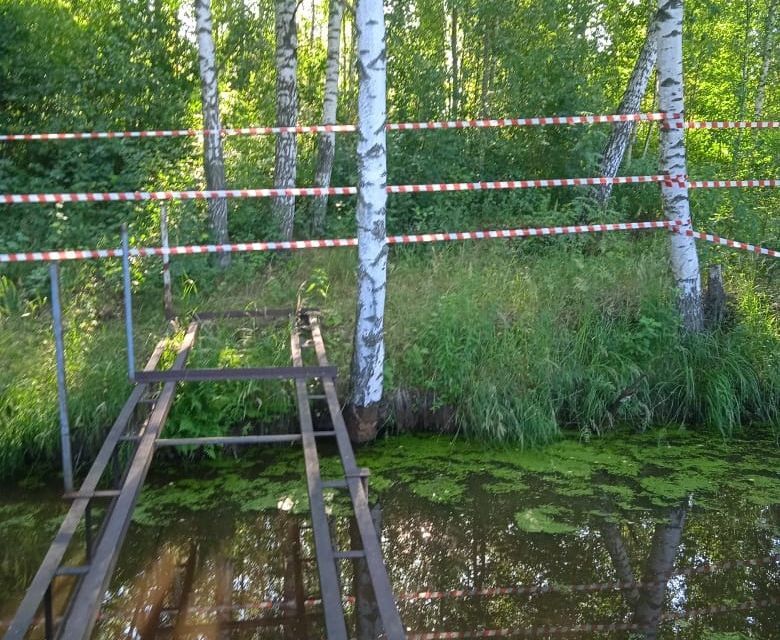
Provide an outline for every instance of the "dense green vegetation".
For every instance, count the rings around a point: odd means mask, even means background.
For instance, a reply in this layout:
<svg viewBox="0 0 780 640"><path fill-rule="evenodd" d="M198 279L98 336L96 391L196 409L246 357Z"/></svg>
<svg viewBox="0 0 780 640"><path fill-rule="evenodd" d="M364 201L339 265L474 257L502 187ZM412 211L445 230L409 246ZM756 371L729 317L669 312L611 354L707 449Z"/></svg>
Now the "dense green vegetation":
<svg viewBox="0 0 780 640"><path fill-rule="evenodd" d="M780 263L700 244L702 264L724 263L731 310L725 324L700 336L680 336L668 273L665 235L659 233L392 250L389 282L387 394L391 408L410 395L431 399L432 409L452 407L453 427L465 434L532 445L551 441L566 427L589 437L624 422L636 429L679 422L708 426L727 436L747 424L780 425ZM609 1L504 3L468 0L401 2L387 2L389 115L390 121L613 112L619 102L654 3ZM0 0L0 130L14 132L198 127L200 109L195 47L188 29L189 3L176 0L132 1ZM0 266L0 474L18 474L26 464L48 461L56 451L56 405L46 266ZM606 126L400 133L389 136L389 183L595 175ZM771 0L725 3L691 0L686 3L685 57L688 116L709 119L751 118L764 83L763 119L779 117L777 40L767 18ZM326 310L326 337L333 360L347 372L354 307L354 252L343 250L280 259L257 255L238 258L225 274L203 258L181 258L172 262L178 310L183 316L194 309L292 305L302 282L316 283L309 296ZM200 144L196 139L5 144L0 150L0 193L194 188L204 184ZM70 403L78 451L89 452L125 397L117 261L64 266ZM427 231L659 218L658 187L616 187L609 211L595 209L583 189L394 196L389 199L388 231ZM214 1L223 122L229 126L273 123L273 2L234 2ZM117 245L119 223L128 222L134 244L159 244L159 204L114 204L5 207L0 213L0 251ZM278 384L187 386L171 416L171 433L208 433L286 419L292 406L291 388ZM777 178L780 140L775 131L691 131L687 137L692 178ZM691 194L695 227L742 240L780 246L779 190L699 190ZM193 357L196 364L283 363L288 359L285 328L262 336L233 326L208 329ZM299 8L300 123L316 122L321 109L326 5L306 3ZM273 139L229 138L225 140L228 186L270 186L272 178ZM138 339L146 354L163 333L158 260L133 264ZM230 235L235 241L277 238L268 201L230 202ZM200 242L208 238L204 203L174 203L170 210L172 243ZM352 16L346 12L339 120L352 123L357 109ZM621 174L657 173L657 125L642 125ZM330 200L326 236L354 234L354 201ZM339 137L333 185L355 184L354 136ZM310 185L316 153L313 136L300 138L298 184ZM309 237L307 202L299 199L295 235ZM458 72L454 77L450 35L456 15ZM768 76L761 75L766 55L771 59ZM653 110L652 90L643 108Z"/></svg>

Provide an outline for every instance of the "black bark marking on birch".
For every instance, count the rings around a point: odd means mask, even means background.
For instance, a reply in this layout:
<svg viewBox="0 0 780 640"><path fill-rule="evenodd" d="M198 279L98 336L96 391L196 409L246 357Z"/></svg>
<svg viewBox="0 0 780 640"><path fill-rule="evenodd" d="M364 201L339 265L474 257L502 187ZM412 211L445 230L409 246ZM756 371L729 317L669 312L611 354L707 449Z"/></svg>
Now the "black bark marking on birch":
<svg viewBox="0 0 780 640"><path fill-rule="evenodd" d="M664 88L672 86L678 86L680 83L676 80L674 78L668 77L661 81L661 87L665 87Z"/></svg>
<svg viewBox="0 0 780 640"><path fill-rule="evenodd" d="M376 57L369 61L368 68L376 70L380 70L384 68L386 61L386 52L384 47Z"/></svg>
<svg viewBox="0 0 780 640"><path fill-rule="evenodd" d="M377 159L383 157L386 153L385 146L381 143L376 143L371 147L364 153L364 157L373 159Z"/></svg>

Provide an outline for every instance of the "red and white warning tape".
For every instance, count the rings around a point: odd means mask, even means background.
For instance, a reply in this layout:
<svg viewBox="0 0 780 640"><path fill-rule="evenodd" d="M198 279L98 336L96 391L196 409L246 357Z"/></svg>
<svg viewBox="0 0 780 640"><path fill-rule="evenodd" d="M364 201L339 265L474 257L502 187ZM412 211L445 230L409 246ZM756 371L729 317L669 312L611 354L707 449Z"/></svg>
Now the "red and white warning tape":
<svg viewBox="0 0 780 640"><path fill-rule="evenodd" d="M358 191L357 187L297 187L293 188L274 188L246 189L133 192L105 192L26 194L0 194L0 204L50 204L74 202L96 202L217 199L224 198L253 198L340 195L355 195ZM412 193L520 189L572 186L611 185L663 182L667 184L682 183L685 179L681 176L648 175L640 176L496 181L490 181L412 185L387 185L386 192L395 194Z"/></svg>
<svg viewBox="0 0 780 640"><path fill-rule="evenodd" d="M677 128L700 129L719 129L750 128L762 129L769 128L780 128L780 121L687 121L685 122L676 122L672 125Z"/></svg>
<svg viewBox="0 0 780 640"><path fill-rule="evenodd" d="M334 125L307 125L282 127L266 126L256 126L235 128L211 129L191 129L54 133L14 134L0 134L0 141L41 141L140 138L187 137L219 134L220 136L267 135L289 133L335 133L356 132L357 126L350 124ZM563 116L519 118L481 119L422 122L388 123L385 129L392 131L474 128L489 128L519 126L596 124L635 121L661 121L667 118L664 113L636 113L630 114Z"/></svg>
<svg viewBox="0 0 780 640"><path fill-rule="evenodd" d="M546 116L519 118L473 119L442 121L388 123L385 128L389 131L433 130L451 129L593 124L606 123L667 121L671 127L693 129L714 129L753 128L757 129L780 128L780 121L683 121L679 114L667 114L660 112L647 113L567 116ZM69 132L18 134L0 134L0 141L43 141L166 138L218 135L222 137L235 136L257 136L281 134L348 133L357 131L357 126L352 124L334 124L330 125L269 126L234 127L218 129L193 129L114 131Z"/></svg>
<svg viewBox="0 0 780 640"><path fill-rule="evenodd" d="M560 235L610 231L622 231L667 228L675 228L675 223L668 221L645 221L602 224L459 232L397 235L387 237L387 244L412 244L469 240L513 238ZM277 251L358 246L357 238L239 243L231 244L157 247L130 248L129 255L137 257L143 257L167 255L181 255ZM122 249L84 249L0 254L0 263L58 261L112 258L122 257Z"/></svg>
<svg viewBox="0 0 780 640"><path fill-rule="evenodd" d="M780 560L779 555L771 555L762 558L745 560L731 560L720 563L708 563L666 574L656 580L641 580L622 582L611 582L576 584L519 585L477 589L434 591L421 591L396 594L396 600L406 602L425 601L451 598L456 599L475 597L488 597L506 595L540 595L548 593L587 593L609 591L616 591L649 586L667 582L673 577L677 577L710 574L737 568L756 567L772 564ZM189 607L187 611L205 613L232 610L296 609L296 601L267 601L238 603L228 606ZM304 607L308 608L322 605L322 600L318 597L310 597L303 601ZM356 599L352 594L343 598L343 603L354 603Z"/></svg>
<svg viewBox="0 0 780 640"><path fill-rule="evenodd" d="M674 231L679 225L674 221L644 221L617 223L478 231L397 235L387 237L387 243L394 245L489 239L503 239L603 232L669 228ZM172 246L167 248L159 247L130 248L130 256L143 257L169 255L195 255L200 254L287 251L321 248L357 247L357 238L337 238L331 239L223 244ZM122 256L122 249L75 249L50 251L10 253L0 253L0 263L65 261L74 260L117 258ZM727 239L714 235L686 229L686 235L725 246L772 257L780 257L780 251Z"/></svg>
<svg viewBox="0 0 780 640"><path fill-rule="evenodd" d="M458 590L414 592L400 595L397 599L409 602L450 598L487 597L506 595L528 595L550 593L588 593L608 591L616 591L649 586L667 582L673 577L689 577L695 575L708 574L738 568L763 566L780 561L780 555L771 555L763 558L746 560L732 560L719 563L705 563L697 566L666 574L655 580L642 580L559 585L555 584L538 584Z"/></svg>
<svg viewBox="0 0 780 640"><path fill-rule="evenodd" d="M750 244L724 238L714 234L709 234L687 229L684 233L689 236L709 242L720 245L752 252L757 254L780 258L780 251L771 249L757 245Z"/></svg>
<svg viewBox="0 0 780 640"><path fill-rule="evenodd" d="M687 185L689 189L706 188L736 188L759 187L776 187L780 186L780 179L759 179L757 180L703 180L689 181Z"/></svg>
<svg viewBox="0 0 780 640"><path fill-rule="evenodd" d="M409 640L449 640L467 638L524 637L541 637L553 635L561 635L623 631L646 631L654 629L646 625L634 623L609 623L605 624L581 624L569 626L548 625L525 628L481 629L466 631L443 631L410 633L405 637ZM717 605L680 612L665 613L660 616L660 622L666 622L701 617L714 614L741 611L746 611L774 606L780 602L776 597L760 600L751 600L736 604Z"/></svg>
<svg viewBox="0 0 780 640"><path fill-rule="evenodd" d="M337 196L356 195L358 187L296 187L292 188L277 188L175 191L92 192L27 194L0 194L0 204L54 204L80 202L113 202L171 200L205 200L226 198L235 199L278 197L298 197L332 195ZM633 176L494 181L400 185L386 186L387 193L396 194L451 192L490 190L513 190L518 189L654 183L662 183L666 186L687 186L692 189L700 188L780 187L780 179L738 180L710 180L686 181L683 176L671 175L643 175Z"/></svg>

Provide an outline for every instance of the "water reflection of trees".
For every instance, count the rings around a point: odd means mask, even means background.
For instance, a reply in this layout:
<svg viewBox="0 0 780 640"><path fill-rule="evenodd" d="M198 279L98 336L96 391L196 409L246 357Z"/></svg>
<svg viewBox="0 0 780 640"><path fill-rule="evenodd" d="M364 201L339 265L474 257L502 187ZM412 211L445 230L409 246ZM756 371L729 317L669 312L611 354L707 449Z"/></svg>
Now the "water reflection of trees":
<svg viewBox="0 0 780 640"><path fill-rule="evenodd" d="M563 535L530 534L518 528L513 515L525 506L518 497L499 500L475 488L473 499L457 506L427 503L398 488L382 500L383 546L396 592L530 584L565 585L642 579L636 589L588 593L562 592L532 595L402 602L402 619L414 630L468 630L476 628L526 628L544 624L568 625L630 621L647 628L646 638L664 637L662 614L723 603L764 598L779 591L778 567L747 568L666 580L672 570L736 558L755 558L768 555L776 544L777 511L744 503L729 505L729 519L682 506L647 511L628 519L607 515L584 515L575 533ZM300 603L303 598L319 594L312 536L305 518L283 513L255 516L216 513L176 522L152 535L148 526L133 531L111 590L110 604L99 635L106 638L319 638L323 632L321 610L299 606L264 610L255 605L264 600ZM340 563L342 584L359 599L347 608L359 640L375 639L381 632L365 567L357 561ZM701 638L709 627L725 631L745 631L747 618L756 637L769 638L780 622L777 610L767 609L693 620L675 630L676 638ZM334 537L340 549L358 548L358 541L346 518L333 518Z"/></svg>

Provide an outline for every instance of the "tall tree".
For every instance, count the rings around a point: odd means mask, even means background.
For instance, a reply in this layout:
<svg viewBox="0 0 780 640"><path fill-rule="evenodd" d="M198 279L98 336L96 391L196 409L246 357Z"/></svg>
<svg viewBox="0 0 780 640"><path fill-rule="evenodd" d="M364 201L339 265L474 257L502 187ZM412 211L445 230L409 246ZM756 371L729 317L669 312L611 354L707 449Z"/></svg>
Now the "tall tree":
<svg viewBox="0 0 780 640"><path fill-rule="evenodd" d="M450 0L450 43L451 71L451 91L450 118L457 118L460 99L459 70L458 33L458 15L457 6L455 0Z"/></svg>
<svg viewBox="0 0 780 640"><path fill-rule="evenodd" d="M337 116L338 93L339 85L339 60L341 33L341 26L344 8L344 0L331 0L329 13L327 37L327 51L322 124L335 124ZM329 187L335 153L335 133L322 133L318 139L318 153L315 177L315 186ZM312 206L312 224L315 232L320 233L324 230L324 225L328 199L327 195L314 198Z"/></svg>
<svg viewBox="0 0 780 640"><path fill-rule="evenodd" d="M765 26L764 40L762 50L762 60L761 69L755 102L754 116L757 120L761 118L763 110L769 73L776 47L776 32L778 28L778 0L772 0L768 5Z"/></svg>
<svg viewBox="0 0 780 640"><path fill-rule="evenodd" d="M195 0L195 11L201 85L203 119L206 132L204 136L204 158L207 188L212 191L225 189L225 178L224 157L221 133L216 58L212 29L212 20L210 0ZM209 222L214 242L218 244L225 244L229 242L228 229L228 208L226 198L208 200ZM230 253L220 253L218 259L219 266L226 267L230 261Z"/></svg>
<svg viewBox="0 0 780 640"><path fill-rule="evenodd" d="M276 68L276 126L287 127L295 126L297 121L298 99L297 76L297 32L295 15L297 8L297 0L276 0L275 24L276 42L275 64ZM287 188L295 186L296 176L297 137L294 132L277 135L275 155L274 188ZM274 198L273 208L283 239L288 240L292 238L295 210L295 198L290 195Z"/></svg>
<svg viewBox="0 0 780 640"><path fill-rule="evenodd" d="M347 415L351 438L357 442L364 442L376 437L378 418L378 407L383 393L384 341L384 315L386 288L387 247L386 238L386 205L387 157L385 128L386 122L386 54L383 0L358 0L356 13L359 87L358 92L358 140L357 149L359 190L357 207L358 263L357 283L358 289L356 322L351 375L351 392L350 405Z"/></svg>
<svg viewBox="0 0 780 640"><path fill-rule="evenodd" d="M657 41L655 29L655 14L650 21L644 43L639 56L636 61L625 92L618 109L618 114L637 113L647 90L648 82L656 63L657 51ZM616 176L624 156L631 142L636 123L632 122L624 122L614 124L602 154L599 175L607 177L612 177ZM595 198L600 206L606 205L611 194L612 184L595 187Z"/></svg>
<svg viewBox="0 0 780 640"><path fill-rule="evenodd" d="M676 127L672 125L661 128L661 172L673 178L662 185L662 196L665 216L678 224L678 233L671 234L671 258L673 273L678 289L678 302L684 329L688 332L697 332L703 329L703 314L699 262L694 239L684 233L692 228L687 183L687 167L684 129ZM657 22L658 51L659 105L662 112L682 115L684 111L682 48L683 18L683 0L659 0L659 10Z"/></svg>

